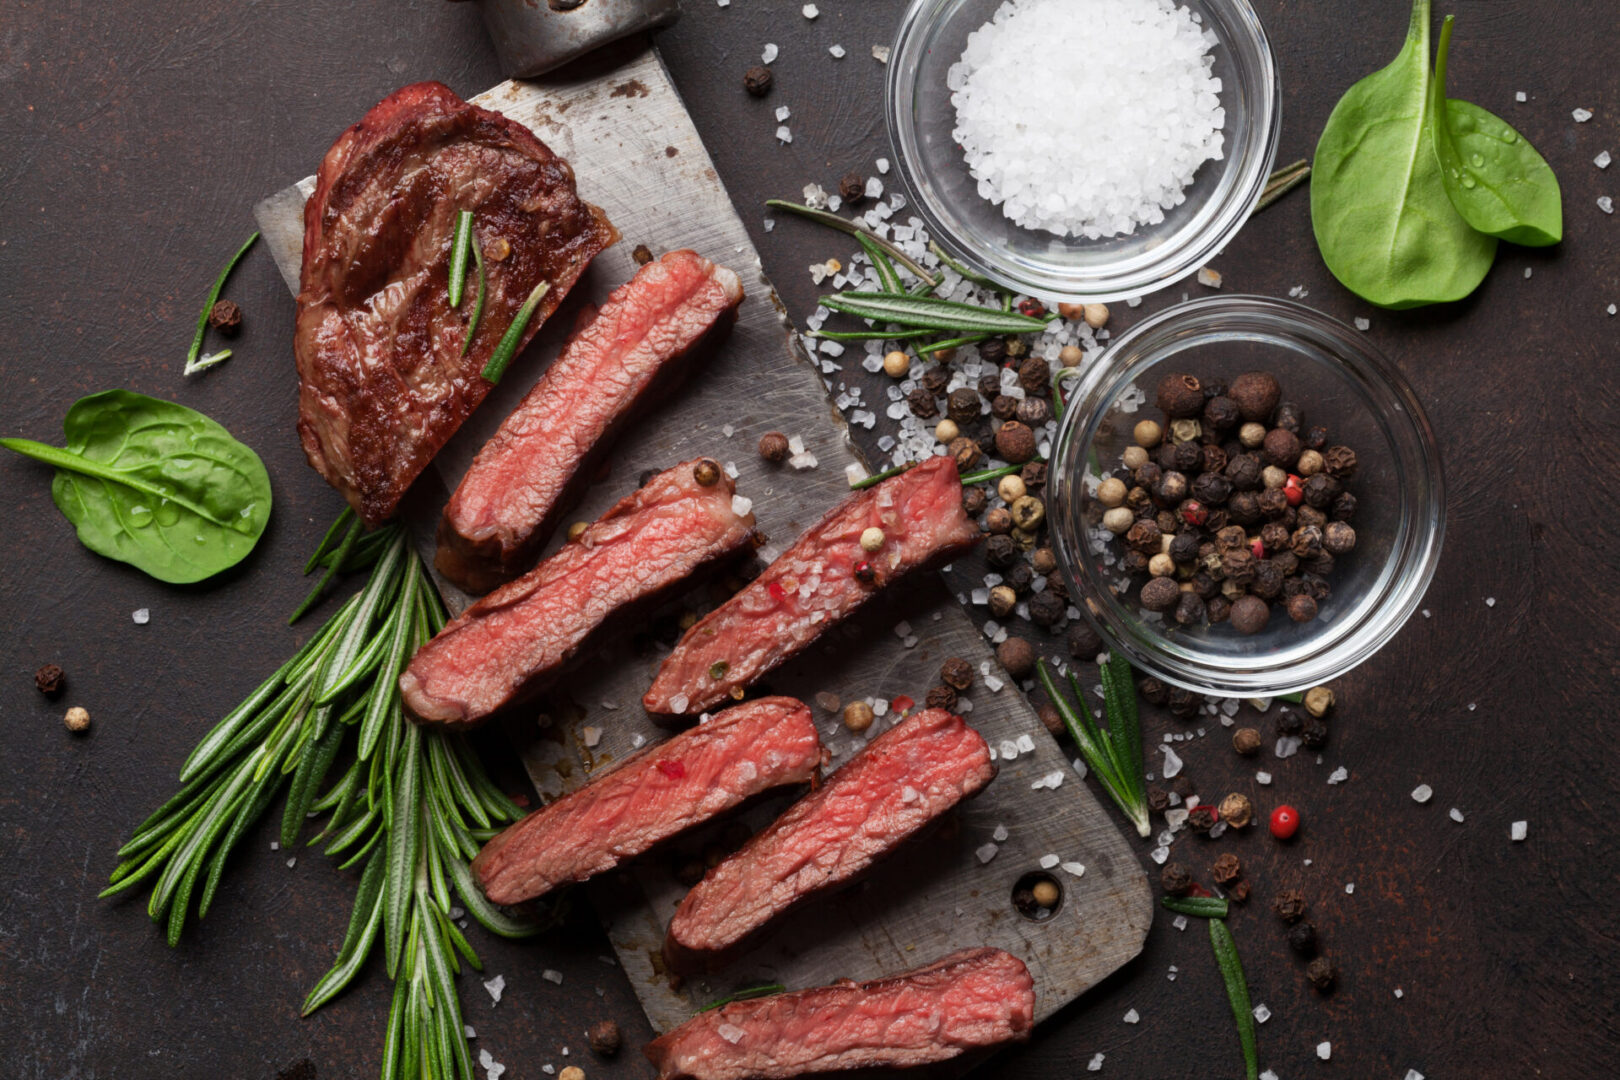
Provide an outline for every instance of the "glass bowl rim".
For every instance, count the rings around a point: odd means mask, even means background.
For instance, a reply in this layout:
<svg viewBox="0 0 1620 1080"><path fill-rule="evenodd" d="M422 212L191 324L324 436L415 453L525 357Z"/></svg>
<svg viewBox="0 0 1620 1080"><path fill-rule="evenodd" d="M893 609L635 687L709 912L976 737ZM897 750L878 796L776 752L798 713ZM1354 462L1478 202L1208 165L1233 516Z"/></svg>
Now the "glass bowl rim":
<svg viewBox="0 0 1620 1080"><path fill-rule="evenodd" d="M1192 233L1180 244L1155 248L1158 258L1141 262L1125 273L1089 272L1079 277L1071 271L1051 270L1004 260L980 252L954 230L933 203L929 185L923 182L918 165L910 108L903 107L920 69L918 55L939 10L954 0L910 0L897 29L885 78L885 113L895 166L930 234L948 253L975 271L1018 293L1066 302L1103 303L1147 295L1180 282L1213 259L1231 242L1258 204L1276 160L1281 134L1282 98L1278 64L1268 34L1249 0L1203 0L1211 6L1230 10L1238 27L1247 31L1243 46L1253 51L1266 92L1255 101L1264 110L1252 125L1259 139L1252 137L1243 155L1248 169L1201 231ZM1240 159L1230 146L1220 165L1229 171Z"/></svg>
<svg viewBox="0 0 1620 1080"><path fill-rule="evenodd" d="M1301 691L1336 678L1370 658L1403 627L1418 607L1437 569L1446 527L1444 467L1435 433L1418 397L1397 366L1362 334L1335 318L1290 300L1238 294L1200 298L1174 305L1152 315L1115 338L1075 383L1050 455L1049 512L1055 523L1049 534L1063 574L1076 593L1075 603L1111 651L1117 649L1140 669L1173 685L1218 696L1267 697ZM1158 632L1134 633L1111 609L1121 606L1097 586L1062 525L1075 510L1075 485L1083 483L1084 464L1075 472L1075 455L1066 452L1074 438L1086 438L1099 419L1096 410L1108 411L1135 363L1126 364L1120 359L1134 353L1152 354L1151 364L1162 362L1163 347L1193 330L1214 329L1234 316L1270 319L1273 338L1332 342L1336 361L1351 369L1349 376L1369 381L1400 401L1402 421L1386 421L1412 439L1420 459L1422 477L1403 477L1397 489L1400 499L1418 501L1381 572L1376 603L1344 633L1333 634L1303 657L1278 666L1262 660L1235 668L1228 657L1213 657L1191 649L1165 651ZM1403 462L1404 452L1392 445L1396 462Z"/></svg>

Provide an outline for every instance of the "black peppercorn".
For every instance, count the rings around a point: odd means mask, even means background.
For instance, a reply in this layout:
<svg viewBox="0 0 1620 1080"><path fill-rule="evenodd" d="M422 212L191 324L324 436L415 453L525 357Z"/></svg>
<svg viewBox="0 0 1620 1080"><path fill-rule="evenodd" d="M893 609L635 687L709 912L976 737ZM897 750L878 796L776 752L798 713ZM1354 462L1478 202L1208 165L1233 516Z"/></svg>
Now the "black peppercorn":
<svg viewBox="0 0 1620 1080"><path fill-rule="evenodd" d="M858 172L852 171L845 174L841 179L838 186L839 196L847 206L856 206L863 202L866 197L865 193L866 181Z"/></svg>
<svg viewBox="0 0 1620 1080"><path fill-rule="evenodd" d="M1027 489L1036 489L1044 486L1047 479L1048 466L1045 462L1032 461L1025 464L1020 471L1019 476L1024 482Z"/></svg>
<svg viewBox="0 0 1620 1080"><path fill-rule="evenodd" d="M1311 621L1316 617L1318 609L1317 603L1311 595L1301 594L1290 597L1287 602L1287 613L1293 621L1302 623Z"/></svg>
<svg viewBox="0 0 1620 1080"><path fill-rule="evenodd" d="M1069 600L1069 592L1066 584L1060 572L1054 571L1046 575L1047 590L1065 601Z"/></svg>
<svg viewBox="0 0 1620 1080"><path fill-rule="evenodd" d="M1189 811L1186 823L1189 828L1198 833L1207 833L1220 820L1216 806L1205 804L1200 804Z"/></svg>
<svg viewBox="0 0 1620 1080"><path fill-rule="evenodd" d="M223 299L217 301L210 309L207 319L208 325L228 337L234 336L240 329L242 321L241 309L234 301Z"/></svg>
<svg viewBox="0 0 1620 1080"><path fill-rule="evenodd" d="M1093 626L1086 619L1077 619L1069 626L1067 634L1067 647L1071 657L1081 660L1093 660L1103 648L1103 642Z"/></svg>
<svg viewBox="0 0 1620 1080"><path fill-rule="evenodd" d="M978 445L972 438L961 436L951 441L947 448L950 454L955 459L959 473L971 470L976 465L984 454Z"/></svg>
<svg viewBox="0 0 1620 1080"><path fill-rule="evenodd" d="M1165 470L1178 470L1176 445L1166 439L1151 450L1152 460Z"/></svg>
<svg viewBox="0 0 1620 1080"><path fill-rule="evenodd" d="M1302 893L1297 890L1290 889L1281 891L1274 900L1272 906L1273 910L1284 923L1292 924L1297 922L1304 917L1307 911L1307 905Z"/></svg>
<svg viewBox="0 0 1620 1080"><path fill-rule="evenodd" d="M1241 417L1237 404L1230 397L1216 396L1206 401L1203 411L1203 419L1206 426L1217 431L1225 431L1238 425Z"/></svg>
<svg viewBox="0 0 1620 1080"><path fill-rule="evenodd" d="M958 690L966 690L971 686L973 679L973 667L965 660L958 657L952 657L945 660L941 665L940 676L942 682Z"/></svg>
<svg viewBox="0 0 1620 1080"><path fill-rule="evenodd" d="M983 487L971 486L963 489L962 505L964 512L970 517L976 517L985 511L989 499Z"/></svg>
<svg viewBox="0 0 1620 1080"><path fill-rule="evenodd" d="M1197 416L1204 406L1205 402L1200 381L1195 376L1179 373L1166 374L1159 382L1156 391L1156 406L1172 420Z"/></svg>
<svg viewBox="0 0 1620 1080"><path fill-rule="evenodd" d="M1200 625L1205 621L1206 607L1203 599L1195 592L1182 592L1175 607L1174 618L1179 625L1186 626Z"/></svg>
<svg viewBox="0 0 1620 1080"><path fill-rule="evenodd" d="M1169 793L1155 784L1147 788L1147 801L1150 811L1162 814L1169 806Z"/></svg>
<svg viewBox="0 0 1620 1080"><path fill-rule="evenodd" d="M930 709L937 709L952 710L956 707L958 695L955 689L947 685L941 685L930 688L925 699L925 706Z"/></svg>
<svg viewBox="0 0 1620 1080"><path fill-rule="evenodd" d="M1011 420L1017 415L1020 399L1005 395L997 394L991 398L991 413L994 418L1003 421Z"/></svg>
<svg viewBox="0 0 1620 1080"><path fill-rule="evenodd" d="M1138 692L1143 699L1154 705L1164 705L1168 699L1169 689L1163 682L1153 676L1144 676L1138 682L1137 686Z"/></svg>
<svg viewBox="0 0 1620 1080"><path fill-rule="evenodd" d="M53 664L45 664L36 670L34 677L35 684L38 691L47 696L54 696L59 693L65 684L65 674L60 666Z"/></svg>
<svg viewBox="0 0 1620 1080"><path fill-rule="evenodd" d="M1230 458L1224 471L1224 475L1235 491L1246 491L1258 489L1262 482L1262 467L1259 460L1249 453L1241 453Z"/></svg>
<svg viewBox="0 0 1620 1080"><path fill-rule="evenodd" d="M950 379L950 371L943 367L935 367L922 374L918 381L921 387L934 397L944 394Z"/></svg>
<svg viewBox="0 0 1620 1080"><path fill-rule="evenodd" d="M1294 924L1288 932L1287 937L1288 945L1294 952L1303 956L1313 956L1317 950L1317 935L1314 925L1307 921L1301 921Z"/></svg>
<svg viewBox="0 0 1620 1080"><path fill-rule="evenodd" d="M1028 396L1046 397L1050 392L1050 366L1044 358L1031 356L1020 365L1018 372L1018 383Z"/></svg>
<svg viewBox="0 0 1620 1080"><path fill-rule="evenodd" d="M1234 525L1222 529L1214 536L1215 550L1222 554L1241 549L1247 549L1248 541L1244 530L1240 527Z"/></svg>
<svg viewBox="0 0 1620 1080"><path fill-rule="evenodd" d="M1173 561L1178 563L1189 564L1197 560L1200 540L1194 532L1178 532L1173 536L1168 552Z"/></svg>
<svg viewBox="0 0 1620 1080"><path fill-rule="evenodd" d="M1122 570L1128 575L1137 575L1145 571L1148 565L1148 557L1139 551L1128 550L1121 556L1120 565Z"/></svg>
<svg viewBox="0 0 1620 1080"><path fill-rule="evenodd" d="M1348 447L1340 445L1327 448L1323 453L1325 471L1330 475L1341 480L1352 477L1357 467L1357 457L1355 451Z"/></svg>
<svg viewBox="0 0 1620 1080"><path fill-rule="evenodd" d="M1169 471L1164 473L1153 489L1155 500L1162 506L1175 506L1188 496L1189 486L1186 476L1178 471Z"/></svg>
<svg viewBox="0 0 1620 1080"><path fill-rule="evenodd" d="M1206 472L1199 475L1192 483L1191 489L1192 497L1207 506L1214 506L1226 503L1232 492L1232 484L1225 477L1213 472Z"/></svg>
<svg viewBox="0 0 1620 1080"><path fill-rule="evenodd" d="M1008 354L1006 340L999 338L992 338L978 344L978 352L981 360L998 366L1006 360Z"/></svg>
<svg viewBox="0 0 1620 1080"><path fill-rule="evenodd" d="M1295 596L1302 595L1308 595L1311 591L1309 583L1300 577L1287 577L1284 583L1283 596L1290 599Z"/></svg>
<svg viewBox="0 0 1620 1080"><path fill-rule="evenodd" d="M1304 526L1295 530L1290 540L1290 548L1294 555L1302 561L1316 557L1322 552L1323 533L1321 529L1314 526Z"/></svg>
<svg viewBox="0 0 1620 1080"><path fill-rule="evenodd" d="M1285 576L1279 566L1270 559L1256 562L1248 587L1254 594L1268 601L1275 600L1281 593Z"/></svg>
<svg viewBox="0 0 1620 1080"><path fill-rule="evenodd" d="M1226 505L1226 511L1231 520L1241 525L1251 525L1261 520L1263 515L1260 509L1258 495L1253 491L1238 491L1231 496Z"/></svg>
<svg viewBox="0 0 1620 1080"><path fill-rule="evenodd" d="M1140 597L1141 605L1150 611L1161 612L1168 611L1175 607L1181 595L1179 587L1173 578L1165 577L1157 577L1151 579L1142 586Z"/></svg>
<svg viewBox="0 0 1620 1080"><path fill-rule="evenodd" d="M1162 868L1160 882L1161 886L1166 893L1173 896L1181 896L1189 892L1193 886L1194 880L1190 871L1187 867L1179 863L1172 862L1167 864Z"/></svg>
<svg viewBox="0 0 1620 1080"><path fill-rule="evenodd" d="M1321 451L1326 444L1328 433L1325 427L1319 425L1308 428L1301 436L1302 445L1307 449Z"/></svg>
<svg viewBox="0 0 1620 1080"><path fill-rule="evenodd" d="M747 92L753 97L763 97L768 93L773 84L773 75L768 67L757 65L745 71L744 80L744 85Z"/></svg>
<svg viewBox="0 0 1620 1080"><path fill-rule="evenodd" d="M1175 443L1173 449L1175 470L1185 473L1195 471L1202 462L1202 446L1192 442Z"/></svg>
<svg viewBox="0 0 1620 1080"><path fill-rule="evenodd" d="M589 1030L587 1036L588 1045L592 1051L605 1057L611 1057L618 1053L621 1045L621 1033L615 1021L608 1019L597 1022Z"/></svg>
<svg viewBox="0 0 1620 1080"><path fill-rule="evenodd" d="M1258 752L1262 745L1262 737L1256 728L1245 727L1235 730L1233 736L1233 746L1235 751L1242 755L1249 756Z"/></svg>
<svg viewBox="0 0 1620 1080"><path fill-rule="evenodd" d="M1231 603L1225 596L1217 595L1206 600L1206 611L1208 619L1211 624L1218 624L1229 620L1231 609Z"/></svg>
<svg viewBox="0 0 1620 1080"><path fill-rule="evenodd" d="M1209 509L1206 524L1206 528L1217 532L1226 527L1230 524L1228 512L1226 508Z"/></svg>
<svg viewBox="0 0 1620 1080"><path fill-rule="evenodd" d="M1341 492L1333 501L1329 514L1334 521L1349 522L1354 518L1357 507L1357 501L1355 496L1348 492Z"/></svg>
<svg viewBox="0 0 1620 1080"><path fill-rule="evenodd" d="M1033 428L1043 425L1052 418L1051 404L1044 398L1026 396L1018 402L1015 418L1019 421Z"/></svg>
<svg viewBox="0 0 1620 1080"><path fill-rule="evenodd" d="M1305 480L1304 487L1304 500L1312 508L1325 509L1331 506L1334 499L1342 488L1339 482L1332 476L1325 473L1317 473Z"/></svg>
<svg viewBox="0 0 1620 1080"><path fill-rule="evenodd" d="M1312 750L1322 749L1328 741L1328 726L1319 718L1310 718L1304 722L1300 733L1302 742L1305 747Z"/></svg>
<svg viewBox="0 0 1620 1080"><path fill-rule="evenodd" d="M1355 530L1343 521L1332 521L1323 529L1323 546L1330 553L1336 556L1348 554L1355 547L1356 541Z"/></svg>
<svg viewBox="0 0 1620 1080"><path fill-rule="evenodd" d="M1019 559L1020 551L1016 540L1005 534L997 534L990 537L986 545L985 553L987 563L992 567L998 569L1006 569Z"/></svg>
<svg viewBox="0 0 1620 1080"><path fill-rule="evenodd" d="M1065 600L1050 590L1045 590L1032 596L1028 602L1029 620L1038 626L1049 628L1062 620L1066 610Z"/></svg>
<svg viewBox="0 0 1620 1080"><path fill-rule="evenodd" d="M1228 462L1228 455L1222 447L1212 444L1203 446L1200 467L1204 472L1219 474L1223 473Z"/></svg>
<svg viewBox="0 0 1620 1080"><path fill-rule="evenodd" d="M1260 512L1264 517L1276 520L1283 518L1290 509L1286 495L1280 487L1262 491L1257 496L1257 506Z"/></svg>
<svg viewBox="0 0 1620 1080"><path fill-rule="evenodd" d="M1241 877L1241 864L1237 856L1231 853L1224 853L1215 860L1211 871L1213 879L1220 885L1229 886Z"/></svg>
<svg viewBox="0 0 1620 1080"><path fill-rule="evenodd" d="M1290 532L1278 522L1268 522L1261 529L1259 535L1263 548L1270 554L1287 547L1290 539Z"/></svg>
<svg viewBox="0 0 1620 1080"><path fill-rule="evenodd" d="M1307 505L1303 505L1295 508L1297 526L1314 526L1325 530L1328 520L1327 515L1320 510Z"/></svg>
<svg viewBox="0 0 1620 1080"><path fill-rule="evenodd" d="M1301 448L1299 438L1295 433L1284 428L1278 427L1267 432L1261 447L1266 464L1287 469L1293 467L1299 458Z"/></svg>
<svg viewBox="0 0 1620 1080"><path fill-rule="evenodd" d="M1232 381L1228 394L1237 405L1242 419L1253 422L1264 422L1273 415L1280 399L1280 387L1275 377L1269 373L1256 371L1241 374Z"/></svg>
<svg viewBox="0 0 1620 1080"><path fill-rule="evenodd" d="M938 414L938 408L935 394L931 392L925 387L919 386L911 392L907 399L908 408L914 417L925 420L935 418Z"/></svg>
<svg viewBox="0 0 1620 1080"><path fill-rule="evenodd" d="M1306 970L1306 976L1318 992L1326 993L1332 989L1336 981L1337 972L1331 963L1326 957L1318 957L1311 961Z"/></svg>
<svg viewBox="0 0 1620 1080"><path fill-rule="evenodd" d="M1219 585L1212 576L1207 573L1201 571L1194 574L1190 581L1194 592L1207 602L1219 593Z"/></svg>
<svg viewBox="0 0 1620 1080"><path fill-rule="evenodd" d="M1001 394L1001 383L999 372L993 370L988 373L980 376L977 385L979 393L987 399L992 401Z"/></svg>
<svg viewBox="0 0 1620 1080"><path fill-rule="evenodd" d="M1221 556L1222 580L1246 587L1253 581L1255 574L1256 562L1251 551L1245 546L1224 551Z"/></svg>
<svg viewBox="0 0 1620 1080"><path fill-rule="evenodd" d="M965 425L977 420L981 413L981 401L979 393L971 387L962 387L949 393L947 404L947 416L959 425Z"/></svg>
<svg viewBox="0 0 1620 1080"><path fill-rule="evenodd" d="M1197 711L1200 700L1199 696L1190 691L1180 688L1172 688L1169 693L1167 703L1172 715L1182 718L1190 717Z"/></svg>
<svg viewBox="0 0 1620 1080"><path fill-rule="evenodd" d="M1004 583L1010 587L1020 596L1027 594L1030 590L1034 577L1034 573L1028 562L1018 561L1008 568L1004 575Z"/></svg>
<svg viewBox="0 0 1620 1080"><path fill-rule="evenodd" d="M1138 520L1125 534L1124 541L1130 548L1142 552L1150 557L1161 552L1161 532L1156 523L1150 520Z"/></svg>
<svg viewBox="0 0 1620 1080"><path fill-rule="evenodd" d="M1275 428L1282 429L1299 436L1303 426L1303 413L1299 405L1292 402L1282 401L1277 407L1272 423Z"/></svg>

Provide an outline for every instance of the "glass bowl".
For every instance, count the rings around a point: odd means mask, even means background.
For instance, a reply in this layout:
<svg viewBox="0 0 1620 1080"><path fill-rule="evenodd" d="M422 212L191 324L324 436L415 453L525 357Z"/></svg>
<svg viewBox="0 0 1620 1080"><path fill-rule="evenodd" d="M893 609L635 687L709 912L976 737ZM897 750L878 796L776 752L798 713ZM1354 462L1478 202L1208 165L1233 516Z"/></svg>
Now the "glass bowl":
<svg viewBox="0 0 1620 1080"><path fill-rule="evenodd" d="M1411 617L1433 576L1444 536L1443 474L1433 432L1416 396L1393 364L1369 344L1365 335L1302 305L1263 297L1231 296L1196 300L1171 307L1123 333L1082 375L1072 389L1051 457L1048 498L1051 535L1072 596L1111 649L1169 684L1225 696L1264 697L1307 689L1340 675L1373 655ZM1099 525L1103 508L1093 496L1100 477L1124 474L1119 463L1138 420L1167 421L1153 404L1158 379L1174 371L1223 381L1250 370L1270 371L1282 386L1282 398L1303 408L1305 426L1326 425L1329 445L1344 444L1357 452L1358 468L1344 486L1357 497L1355 549L1337 559L1317 619L1296 624L1276 605L1264 631L1241 635L1229 623L1185 628L1140 608L1138 598L1146 574L1130 580L1116 562L1124 546ZM1115 590L1129 580L1123 597Z"/></svg>
<svg viewBox="0 0 1620 1080"><path fill-rule="evenodd" d="M1212 73L1223 82L1220 97L1225 113L1224 159L1208 162L1197 173L1183 203L1167 211L1161 224L1138 226L1132 234L1094 240L1023 228L1004 216L1001 207L982 197L952 134L957 117L946 82L948 69L961 58L968 35L988 21L1004 0L913 0L903 17L888 65L886 112L897 167L931 236L964 264L1016 292L1070 302L1102 302L1137 296L1171 285L1208 263L1231 240L1257 204L1274 163L1281 120L1281 96L1275 60L1264 29L1247 0L1180 0L1218 37ZM1083 58L1031 58L1031 65L1085 60Z"/></svg>

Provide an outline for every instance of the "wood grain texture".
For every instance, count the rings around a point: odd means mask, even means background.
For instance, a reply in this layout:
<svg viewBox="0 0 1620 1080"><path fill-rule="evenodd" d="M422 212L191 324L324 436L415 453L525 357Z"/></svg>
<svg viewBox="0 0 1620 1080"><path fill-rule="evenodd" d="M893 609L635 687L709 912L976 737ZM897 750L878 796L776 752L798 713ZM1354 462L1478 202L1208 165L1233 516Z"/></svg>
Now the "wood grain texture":
<svg viewBox="0 0 1620 1080"><path fill-rule="evenodd" d="M658 851L594 890L616 952L656 1030L667 1031L731 987L778 981L797 989L897 972L969 944L998 946L1025 960L1036 981L1037 1019L1047 1018L1137 954L1152 919L1152 897L1116 821L1081 782L1031 791L1033 781L1054 772L1073 782L1074 773L1025 698L1006 682L993 694L980 682L968 699L968 719L993 746L1039 737L1032 752L1017 755L942 837L920 838L858 888L859 903L844 894L795 913L758 949L717 978L690 978L674 989L656 959L669 918L685 890L674 877L682 855ZM608 474L594 484L575 517L590 521L632 487L641 471L705 455L724 462L777 551L849 494L845 466L857 464L843 420L830 406L822 376L786 331L754 249L655 50L631 42L561 76L505 83L471 100L526 125L574 167L581 196L604 209L625 240L597 258L569 302L596 301L635 272L632 250L642 243L655 253L685 246L742 272L747 294L735 328L681 390L617 441ZM944 658L957 656L1006 680L984 636L932 573L899 593L885 591L868 610L768 677L772 690L810 701L820 692L849 700L925 696ZM592 771L668 734L638 706L655 664L622 641L599 650L561 685L544 711L518 709L504 725L537 788L549 797L579 787ZM572 319L560 312L433 465L447 489L541 372L540 356L554 356ZM1038 923L1017 915L1010 902L1014 883L1050 852L1088 867L1084 877L1065 881L1066 899L1055 916ZM255 215L284 277L296 281L307 180L266 199ZM768 464L756 452L760 436L773 429L802 437L820 465L803 471ZM818 715L835 767L864 745L823 709ZM424 545L431 543L443 499L418 499L412 522ZM753 809L746 820L756 830L788 804L783 795ZM974 856L1000 826L1010 833L989 866ZM470 601L440 580L453 611ZM893 629L904 622L915 629L910 645ZM704 839L688 837L677 846L690 854ZM581 734L587 726L601 733L593 748Z"/></svg>
<svg viewBox="0 0 1620 1080"><path fill-rule="evenodd" d="M296 1008L341 941L355 882L308 853L288 869L268 819L232 863L214 911L171 951L137 906L93 899L130 824L170 792L179 763L201 734L310 632L281 625L308 587L297 571L340 501L304 463L296 441L291 298L262 248L244 261L227 290L247 314L233 361L193 381L177 374L206 285L248 232L248 209L278 183L311 170L336 134L399 84L435 77L470 95L502 78L474 5L430 1L72 4L0 0L0 276L8 303L0 308L0 432L52 439L72 399L116 384L184 402L218 419L266 460L277 500L268 534L240 571L200 588L170 589L83 551L51 505L47 470L0 460L0 664L6 753L0 756L0 1049L1 1073L32 1078L219 1075L263 1079L308 1056L324 1077L373 1075L390 984L374 963L346 996L305 1022ZM1341 706L1324 758L1238 759L1217 730L1180 748L1200 793L1248 792L1260 810L1291 801L1306 818L1301 837L1286 847L1255 830L1212 843L1179 839L1175 855L1201 874L1221 851L1240 855L1257 897L1231 921L1255 997L1274 1013L1259 1029L1261 1062L1285 1077L1609 1077L1620 1043L1611 1003L1620 996L1615 696L1620 614L1620 394L1612 370L1620 322L1620 222L1596 208L1598 195L1620 196L1620 176L1591 164L1600 149L1620 153L1620 52L1610 0L1461 2L1451 61L1456 92L1502 114L1541 149L1562 180L1569 228L1556 250L1505 250L1478 296L1456 307L1389 314L1367 308L1334 284L1315 253L1304 192L1254 219L1216 262L1228 289L1282 296L1303 285L1307 303L1345 320L1361 315L1419 392L1447 453L1451 531L1426 607L1379 656L1338 684ZM902 3L821 1L817 21L802 19L799 0L689 0L682 21L659 36L659 49L787 310L801 321L816 304L806 266L850 251L841 238L787 219L766 234L764 203L892 156L881 118L882 69L868 51L891 38ZM1159 918L1142 955L983 1071L1027 1080L1073 1080L1093 1053L1107 1053L1102 1075L1202 1080L1239 1073L1229 1011L1203 935ZM463 975L467 1021L512 1078L579 1063L593 1080L650 1076L634 1050L652 1031L584 896L564 929L526 944L469 935L507 991L499 1005ZM1285 115L1280 161L1306 157L1339 94L1395 53L1405 22L1405 0L1254 0L1280 59ZM1330 999L1315 996L1264 903L1282 886L1303 888L1341 984ZM608 1016L624 1027L627 1051L609 1062L582 1050L584 1028ZM773 95L756 101L740 85L766 41L781 46ZM54 703L34 693L28 678L46 660L68 669L69 691ZM1121 329L1201 288L1189 283L1112 314ZM96 720L89 739L71 740L60 725L67 704L85 704ZM1148 708L1147 739L1198 728ZM982 579L983 565L961 559L950 575L954 592ZM776 106L791 106L792 145L775 141ZM1507 841L1510 821L1530 821L1526 843ZM1438 792L1427 807L1408 797L1420 781ZM872 400L884 380L850 372ZM855 437L872 454L884 425ZM1239 713L1270 736L1273 716ZM1062 644L1020 628L1049 654ZM1341 763L1350 782L1324 784Z"/></svg>

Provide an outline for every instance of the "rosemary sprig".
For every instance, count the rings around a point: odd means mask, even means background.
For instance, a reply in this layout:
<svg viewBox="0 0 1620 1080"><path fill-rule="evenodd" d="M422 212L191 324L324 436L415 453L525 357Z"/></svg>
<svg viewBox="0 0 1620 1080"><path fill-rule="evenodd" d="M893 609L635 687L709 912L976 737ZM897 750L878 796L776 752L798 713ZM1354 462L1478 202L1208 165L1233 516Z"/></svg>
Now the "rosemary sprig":
<svg viewBox="0 0 1620 1080"><path fill-rule="evenodd" d="M1021 334L1041 331L1056 315L1052 312L1040 318L965 303L903 293L850 291L823 296L820 303L831 310L853 315L877 322L893 323L906 328L937 330L960 335L985 334Z"/></svg>
<svg viewBox="0 0 1620 1080"><path fill-rule="evenodd" d="M1025 466L1010 464L993 468L968 473L960 475L960 483L964 486L997 480L1005 476L1021 471ZM873 487L886 480L904 473L915 467L918 462L911 462L884 470L861 479L849 482L851 490L862 490ZM1038 457L1032 459L1032 463L1038 463L1045 460Z"/></svg>
<svg viewBox="0 0 1620 1080"><path fill-rule="evenodd" d="M449 303L452 309L459 309L465 288L469 256L472 240L474 213L469 210L460 210L457 215L452 238L447 282Z"/></svg>
<svg viewBox="0 0 1620 1080"><path fill-rule="evenodd" d="M1178 914L1207 918L1225 919L1229 912L1229 902L1225 899L1217 897L1178 897L1166 896L1161 899L1161 904L1165 909Z"/></svg>
<svg viewBox="0 0 1620 1080"><path fill-rule="evenodd" d="M237 251L216 278L208 294L198 319L193 339L187 354L184 374L190 374L200 369L196 367L206 333L208 318L214 305L218 300L227 279L238 263L261 235L256 230ZM216 355L216 363L229 355L228 349L223 357Z"/></svg>
<svg viewBox="0 0 1620 1080"><path fill-rule="evenodd" d="M1301 159L1272 173L1265 186L1254 212L1265 209L1307 180L1311 173L1311 166L1308 161Z"/></svg>
<svg viewBox="0 0 1620 1080"><path fill-rule="evenodd" d="M460 355L465 356L470 346L484 310L486 296L487 280L486 268L480 245L475 232L469 231L469 246L474 259L478 278L478 287L472 312L469 319Z"/></svg>
<svg viewBox="0 0 1620 1080"><path fill-rule="evenodd" d="M132 833L104 897L156 877L147 910L165 926L170 944L178 944L199 883L198 918L208 911L229 856L285 786L288 790L280 841L290 850L310 816L325 816L324 827L310 840L347 868L364 863L351 920L333 966L312 988L302 1010L307 1016L350 986L381 939L396 986L385 1036L382 1076L474 1080L455 983L463 961L479 970L479 958L449 914L457 901L489 931L512 938L538 933L544 924L514 918L490 904L473 881L467 864L482 843L522 813L488 778L470 747L457 735L413 725L404 717L396 681L409 655L443 626L447 615L403 529L390 525L354 543L359 523L347 509L323 538L309 564L347 568L363 543L374 549L371 576L294 655L207 734L182 766L180 790ZM329 786L326 780L346 754L349 762Z"/></svg>
<svg viewBox="0 0 1620 1080"><path fill-rule="evenodd" d="M784 984L778 983L771 983L745 988L732 994L709 1003L702 1007L699 1012L709 1012L720 1008L732 1003L784 992L786 988Z"/></svg>
<svg viewBox="0 0 1620 1080"><path fill-rule="evenodd" d="M229 359L233 354L232 349L226 348L214 353L203 355L193 361L188 361L183 369L182 376L190 376L207 370Z"/></svg>
<svg viewBox="0 0 1620 1080"><path fill-rule="evenodd" d="M767 207L786 211L857 237L866 237L890 258L904 267L930 288L937 287L941 278L929 272L890 242L876 235L862 225L829 212L778 199L766 200Z"/></svg>
<svg viewBox="0 0 1620 1080"><path fill-rule="evenodd" d="M1072 703L1056 682L1044 659L1037 660L1038 677L1091 772L1144 838L1151 835L1145 789L1145 775L1134 685L1128 661L1115 653L1099 668L1103 684L1106 727L1098 726L1086 704L1080 681L1072 672L1067 676L1075 697Z"/></svg>
<svg viewBox="0 0 1620 1080"><path fill-rule="evenodd" d="M1241 962L1236 949L1235 942L1225 921L1213 917L1209 922L1209 932L1213 950L1229 996L1245 1062L1245 1075L1248 1080L1256 1080L1258 1065L1255 1025L1250 996Z"/></svg>
<svg viewBox="0 0 1620 1080"><path fill-rule="evenodd" d="M481 374L484 379L492 383L499 383L507 367L519 348L526 328L539 304L549 290L550 283L542 280L531 292L517 312L512 322L491 354ZM482 262L481 255L478 260L481 268ZM481 284L483 275L480 271Z"/></svg>

